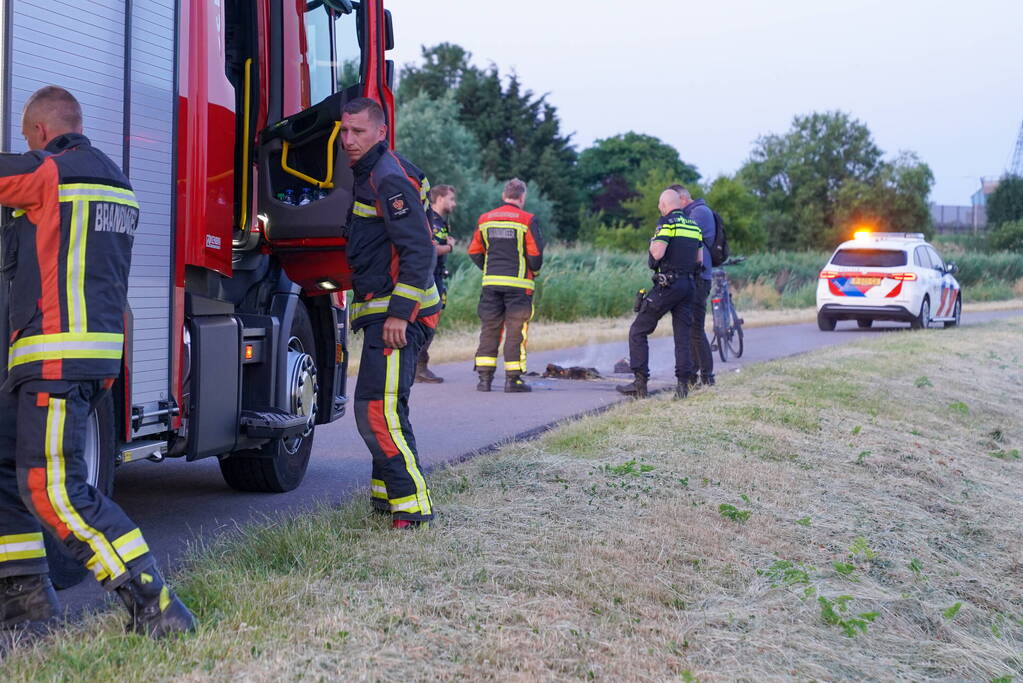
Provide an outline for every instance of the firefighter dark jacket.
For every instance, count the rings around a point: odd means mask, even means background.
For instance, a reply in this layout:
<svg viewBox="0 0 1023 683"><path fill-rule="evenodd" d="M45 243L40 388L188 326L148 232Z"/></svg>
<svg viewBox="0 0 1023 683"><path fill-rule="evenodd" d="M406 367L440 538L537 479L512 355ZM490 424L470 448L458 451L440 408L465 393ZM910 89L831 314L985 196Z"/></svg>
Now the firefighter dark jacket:
<svg viewBox="0 0 1023 683"><path fill-rule="evenodd" d="M354 301L351 314L353 329L359 329L376 320L394 316L412 322L423 320L428 326L440 311L440 297L434 281L436 257L431 232L422 203L417 179L409 174L394 153L382 141L352 166L355 177L355 202L348 234L347 257L353 272Z"/></svg>
<svg viewBox="0 0 1023 683"><path fill-rule="evenodd" d="M0 157L0 204L16 209L14 219L3 228L5 285L10 282L10 334L8 390L29 379L60 380L100 380L120 375L131 251L140 210L129 182L118 167L81 134L67 134L52 140L45 150Z"/></svg>
<svg viewBox="0 0 1023 683"><path fill-rule="evenodd" d="M542 266L544 244L541 232L533 215L511 204L507 204L480 216L477 229L468 249L468 254L475 264L484 271L482 285L486 287L497 287L523 289L530 291L535 290L534 275Z"/></svg>

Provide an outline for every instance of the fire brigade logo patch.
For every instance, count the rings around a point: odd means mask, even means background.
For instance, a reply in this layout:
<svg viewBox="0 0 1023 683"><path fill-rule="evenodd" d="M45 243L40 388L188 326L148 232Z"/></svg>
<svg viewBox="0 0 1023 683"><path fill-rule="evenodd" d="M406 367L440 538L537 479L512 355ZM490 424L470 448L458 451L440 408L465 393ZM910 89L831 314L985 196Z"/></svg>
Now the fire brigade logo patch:
<svg viewBox="0 0 1023 683"><path fill-rule="evenodd" d="M388 211L391 219L395 220L408 216L411 210L403 194L399 193L388 198L387 201Z"/></svg>

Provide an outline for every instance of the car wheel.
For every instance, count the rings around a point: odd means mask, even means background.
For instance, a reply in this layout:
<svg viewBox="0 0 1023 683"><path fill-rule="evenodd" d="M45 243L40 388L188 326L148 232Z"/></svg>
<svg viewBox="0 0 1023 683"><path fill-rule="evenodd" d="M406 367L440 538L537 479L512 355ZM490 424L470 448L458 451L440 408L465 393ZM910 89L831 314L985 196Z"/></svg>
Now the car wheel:
<svg viewBox="0 0 1023 683"><path fill-rule="evenodd" d="M866 319L862 318L857 320L857 324L858 328L863 329L867 329L871 328L873 323L873 319Z"/></svg>
<svg viewBox="0 0 1023 683"><path fill-rule="evenodd" d="M961 297L957 297L953 313L953 320L944 322L944 327L947 328L955 327L959 325L961 321L961 312L962 306Z"/></svg>
<svg viewBox="0 0 1023 683"><path fill-rule="evenodd" d="M922 329L929 328L931 324L930 305L929 298L925 296L921 304L921 308L918 316L911 321L911 329Z"/></svg>
<svg viewBox="0 0 1023 683"><path fill-rule="evenodd" d="M818 312L817 319L818 327L820 331L834 331L836 327L837 321Z"/></svg>
<svg viewBox="0 0 1023 683"><path fill-rule="evenodd" d="M110 392L106 393L89 416L86 425L86 433L83 454L87 473L86 482L109 498L113 491L115 451L116 447L114 402ZM81 582L89 573L80 560L72 556L65 546L47 531L44 536L50 578L56 589L60 590L70 588Z"/></svg>

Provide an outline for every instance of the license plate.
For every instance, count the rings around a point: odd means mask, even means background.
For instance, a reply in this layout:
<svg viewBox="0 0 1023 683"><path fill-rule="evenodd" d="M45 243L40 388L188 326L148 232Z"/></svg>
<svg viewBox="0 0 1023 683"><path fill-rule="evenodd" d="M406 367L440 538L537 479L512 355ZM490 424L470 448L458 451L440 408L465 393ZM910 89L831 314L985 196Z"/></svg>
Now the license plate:
<svg viewBox="0 0 1023 683"><path fill-rule="evenodd" d="M861 286L875 286L880 285L882 281L881 278L871 277L854 277L851 284Z"/></svg>

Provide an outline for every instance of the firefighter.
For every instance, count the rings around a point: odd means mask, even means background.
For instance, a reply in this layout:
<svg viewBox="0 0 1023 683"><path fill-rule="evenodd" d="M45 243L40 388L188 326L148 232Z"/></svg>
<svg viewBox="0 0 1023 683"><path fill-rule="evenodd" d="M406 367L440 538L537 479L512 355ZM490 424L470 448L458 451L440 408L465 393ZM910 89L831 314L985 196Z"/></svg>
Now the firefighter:
<svg viewBox="0 0 1023 683"><path fill-rule="evenodd" d="M50 85L33 93L24 107L22 131L31 152L0 157L0 204L17 209L15 219L3 229L5 287L10 292L8 375L0 391L0 558L0 629L39 630L57 617L60 608L49 578L43 539L43 526L92 572L105 589L117 593L130 613L129 630L157 637L195 629L193 616L163 581L139 529L114 502L87 483L87 465L84 458L87 419L120 373L132 242L140 210L128 181L117 166L82 134L81 106L67 90Z"/></svg>
<svg viewBox="0 0 1023 683"><path fill-rule="evenodd" d="M446 258L453 250L457 242L454 237L450 235L448 218L457 205L456 191L451 185L438 185L430 190L427 215L432 231L437 257L437 265L434 272L434 280L441 298L442 311L446 306L447 294L446 280L449 274L446 268ZM420 353L415 381L425 383L442 383L443 379L432 372L428 367L430 341L428 341Z"/></svg>
<svg viewBox="0 0 1023 683"><path fill-rule="evenodd" d="M420 466L407 405L420 349L432 336L440 312L440 299L433 277L436 259L431 234L419 192L406 169L386 144L387 127L382 109L373 99L357 98L344 106L340 133L355 177L355 202L348 230L347 256L353 271L354 299L351 312L352 328L363 332L363 347L355 398L355 414L358 427L373 457L371 501L375 510L392 514L392 527L403 530L426 525L433 516L432 499Z"/></svg>
<svg viewBox="0 0 1023 683"><path fill-rule="evenodd" d="M615 387L622 393L640 398L646 397L649 374L649 355L648 336L655 330L660 319L669 312L672 316L675 356L675 371L677 379L676 398L686 398L694 372L690 344L693 298L696 286L694 280L701 270L703 258L700 228L694 221L686 217L682 210L682 200L674 190L668 188L660 196L659 207L662 217L650 243L648 263L654 272L654 287L642 298L638 313L629 331L630 366L635 378L631 384Z"/></svg>
<svg viewBox="0 0 1023 683"><path fill-rule="evenodd" d="M482 288L478 309L481 325L480 339L475 358L475 370L479 373L478 391L489 392L496 372L498 351L502 335L506 331L504 354L506 379L504 391L508 393L529 392L532 388L520 378L526 370L526 346L529 322L533 314L534 275L542 266L544 242L534 216L524 210L527 193L526 183L516 178L506 182L502 195L503 205L481 216L468 251L470 258L483 272Z"/></svg>

